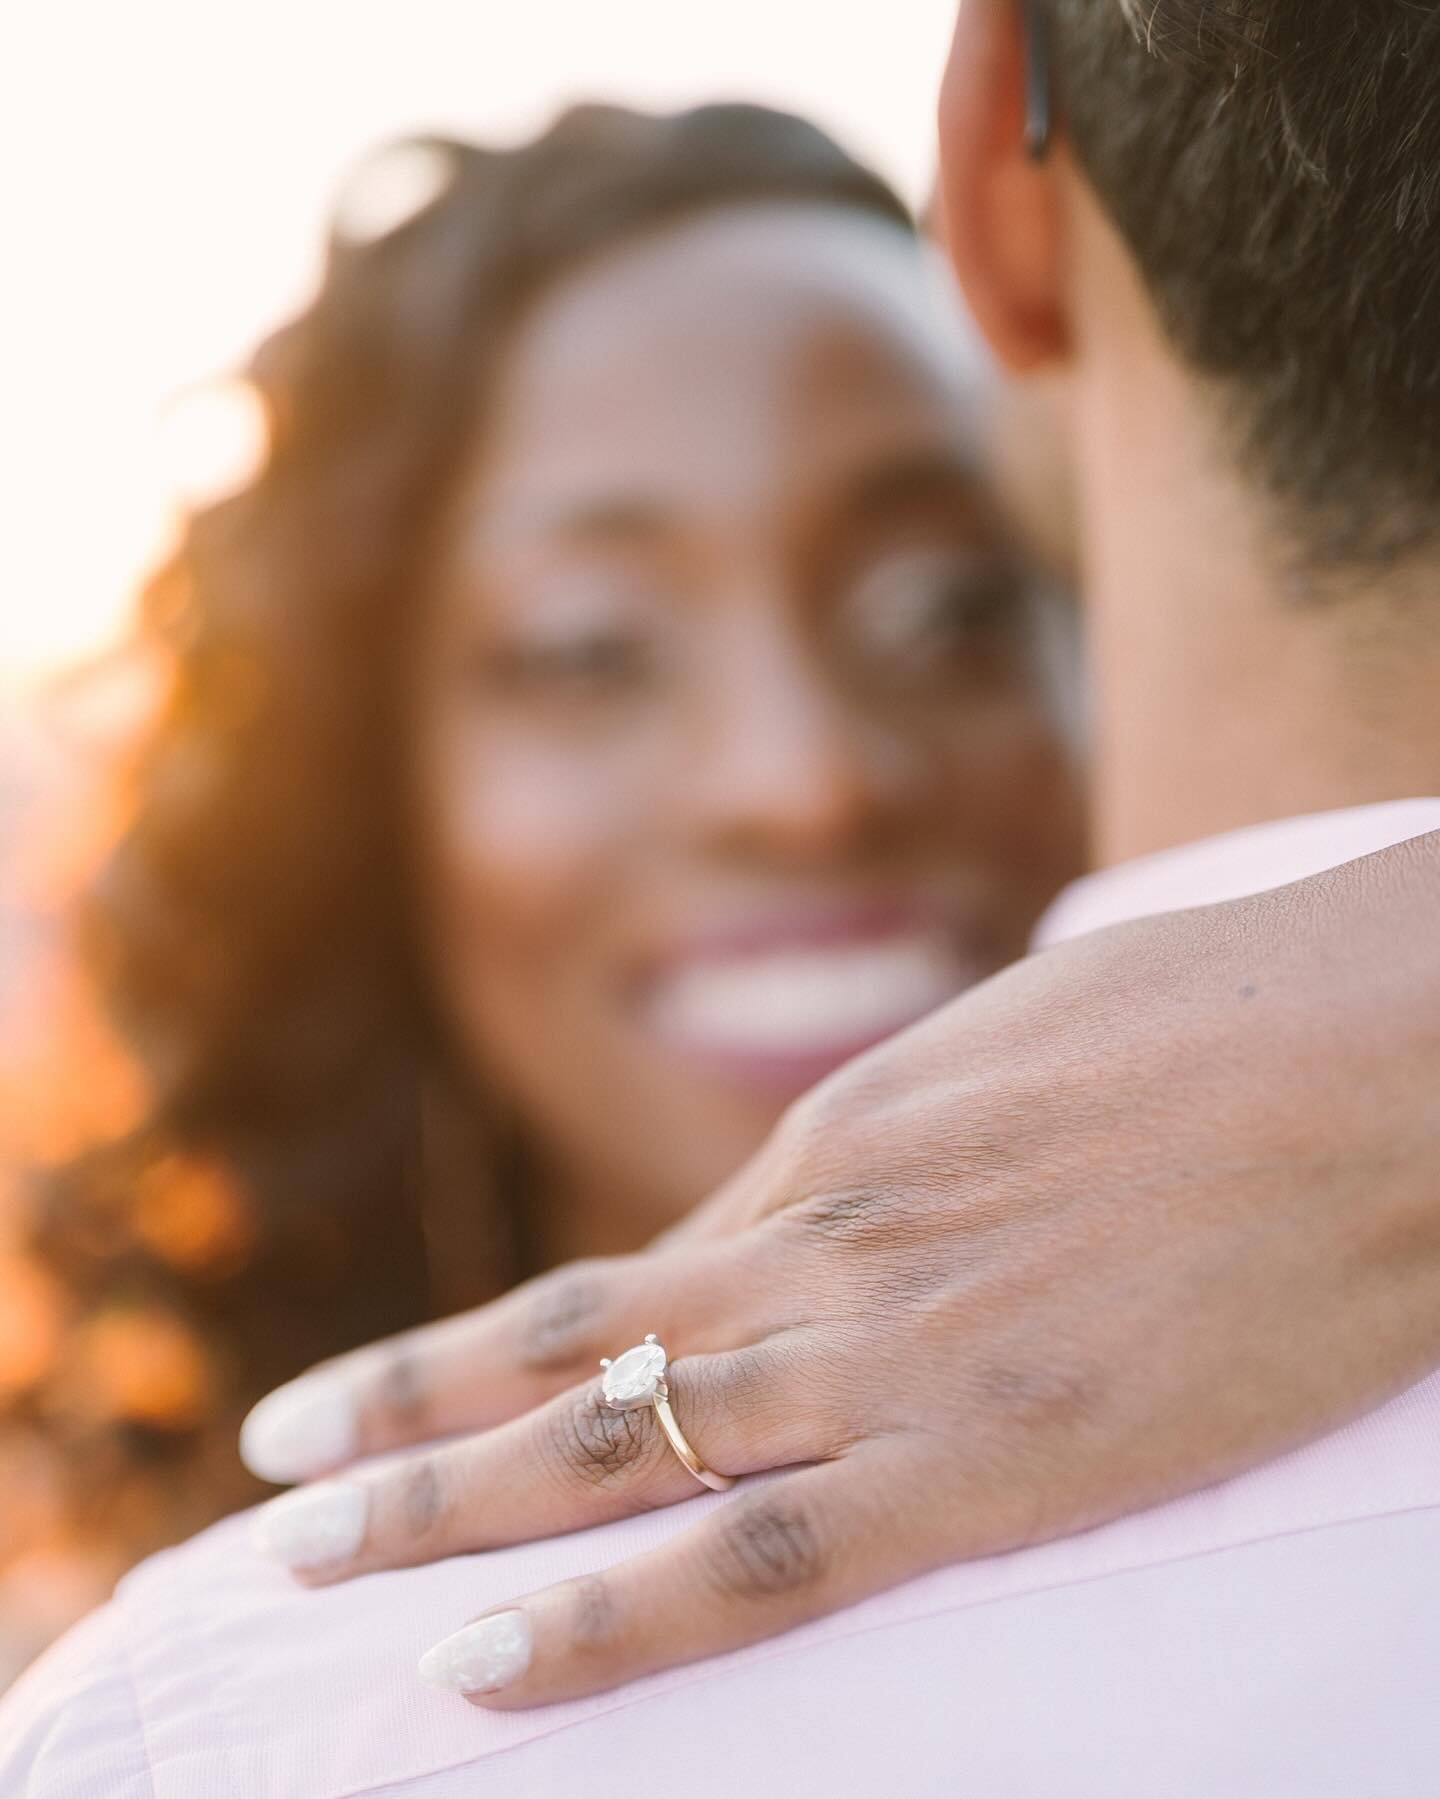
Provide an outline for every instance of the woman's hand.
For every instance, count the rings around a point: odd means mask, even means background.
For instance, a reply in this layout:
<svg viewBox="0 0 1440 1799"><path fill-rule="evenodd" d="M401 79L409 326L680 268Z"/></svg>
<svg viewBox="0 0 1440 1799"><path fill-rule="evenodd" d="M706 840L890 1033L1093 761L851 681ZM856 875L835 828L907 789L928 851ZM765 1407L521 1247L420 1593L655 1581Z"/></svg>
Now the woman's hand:
<svg viewBox="0 0 1440 1799"><path fill-rule="evenodd" d="M1371 1407L1440 1360L1440 838L1427 839L1269 896L1123 926L1033 958L833 1077L794 1108L769 1145L727 1188L645 1255L560 1269L486 1308L330 1362L263 1401L245 1426L246 1460L272 1478L307 1478L362 1455L446 1436L453 1440L271 1503L261 1533L314 1583L576 1529L699 1493L647 1412L617 1413L602 1404L597 1364L655 1332L672 1353L671 1396L684 1431L710 1466L732 1475L794 1467L780 1480L745 1490L643 1558L517 1600L534 1642L526 1673L482 1703L524 1707L573 1697L763 1638L941 1564L1065 1534L1237 1471Z"/></svg>

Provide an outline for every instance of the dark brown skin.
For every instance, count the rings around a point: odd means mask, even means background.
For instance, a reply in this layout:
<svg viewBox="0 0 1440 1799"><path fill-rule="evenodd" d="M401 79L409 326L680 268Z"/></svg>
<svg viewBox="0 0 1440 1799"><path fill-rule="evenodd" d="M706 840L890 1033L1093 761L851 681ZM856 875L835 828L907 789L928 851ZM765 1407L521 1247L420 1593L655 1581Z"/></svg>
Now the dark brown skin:
<svg viewBox="0 0 1440 1799"><path fill-rule="evenodd" d="M600 1405L593 1361L652 1332L685 1350L673 1369L688 1434L727 1473L814 1464L736 1500L642 1559L517 1600L530 1616L536 1648L528 1674L484 1704L519 1708L573 1697L758 1640L941 1564L1058 1536L1220 1478L1360 1414L1416 1379L1440 1357L1440 899L1440 834L1266 896L1125 925L1031 958L838 1074L793 1108L765 1151L715 1198L647 1255L562 1269L488 1308L327 1365L359 1401L364 1452L475 1429L481 1431L372 1475L366 1545L334 1578L547 1535L690 1497L694 1484L656 1432ZM412 1403L399 1417L385 1396L403 1391Z"/></svg>

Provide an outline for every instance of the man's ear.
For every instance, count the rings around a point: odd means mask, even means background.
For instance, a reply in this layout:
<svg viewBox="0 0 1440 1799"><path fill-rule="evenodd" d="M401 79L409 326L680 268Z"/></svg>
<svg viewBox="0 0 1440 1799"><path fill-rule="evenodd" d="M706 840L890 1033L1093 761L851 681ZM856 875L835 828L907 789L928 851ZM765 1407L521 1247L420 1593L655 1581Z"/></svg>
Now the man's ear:
<svg viewBox="0 0 1440 1799"><path fill-rule="evenodd" d="M1025 143L1026 49L1021 9L1015 0L963 0L943 89L940 115L941 199L945 245L976 320L1002 363L1020 374L1065 361L1070 347L1064 276L1064 228L1056 145L1045 160L1033 159Z"/></svg>

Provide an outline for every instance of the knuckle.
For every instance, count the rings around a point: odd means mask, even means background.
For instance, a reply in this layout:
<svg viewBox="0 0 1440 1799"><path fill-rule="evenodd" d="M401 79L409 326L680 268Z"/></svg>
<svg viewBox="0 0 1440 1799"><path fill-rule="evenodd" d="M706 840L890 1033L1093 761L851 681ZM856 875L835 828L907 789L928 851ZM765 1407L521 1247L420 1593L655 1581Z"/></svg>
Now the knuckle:
<svg viewBox="0 0 1440 1799"><path fill-rule="evenodd" d="M427 1397L422 1358L409 1337L399 1337L383 1347L381 1361L374 1379L373 1401L377 1411L392 1431L411 1430L421 1423L426 1411Z"/></svg>
<svg viewBox="0 0 1440 1799"><path fill-rule="evenodd" d="M432 1534L450 1512L450 1484L446 1468L439 1455L427 1455L410 1467L402 1477L398 1500L398 1518L406 1539L417 1542Z"/></svg>
<svg viewBox="0 0 1440 1799"><path fill-rule="evenodd" d="M816 1423L814 1394L786 1380L799 1358L797 1349L769 1342L762 1345L700 1357L677 1364L671 1371L677 1402L685 1414L687 1430L697 1423L703 1435L710 1435L718 1425L721 1436L760 1441L768 1448L778 1446L782 1460L795 1437L794 1419L799 1391L806 1391L807 1426ZM703 1454L706 1444L696 1441Z"/></svg>
<svg viewBox="0 0 1440 1799"><path fill-rule="evenodd" d="M591 1486L602 1486L621 1480L649 1460L653 1452L647 1411L619 1412L604 1404L596 1383L556 1404L550 1415L549 1446L552 1458L569 1484L578 1479Z"/></svg>
<svg viewBox="0 0 1440 1799"><path fill-rule="evenodd" d="M707 1409L751 1410L771 1397L776 1387L773 1351L758 1346L685 1359L671 1366L670 1377L673 1387L688 1408L698 1404Z"/></svg>
<svg viewBox="0 0 1440 1799"><path fill-rule="evenodd" d="M754 1599L775 1598L802 1592L819 1584L825 1568L816 1525L806 1509L790 1501L765 1494L753 1499L735 1501L725 1512L707 1548L706 1574L711 1584L727 1596Z"/></svg>
<svg viewBox="0 0 1440 1799"><path fill-rule="evenodd" d="M615 1645L620 1636L619 1609L610 1583L603 1574L591 1574L577 1579L573 1584L570 1630L572 1646L581 1653L608 1653Z"/></svg>
<svg viewBox="0 0 1440 1799"><path fill-rule="evenodd" d="M872 1187L827 1188L812 1193L792 1208L790 1216L793 1223L807 1233L837 1244L862 1249L891 1240L895 1231L899 1206L895 1196Z"/></svg>
<svg viewBox="0 0 1440 1799"><path fill-rule="evenodd" d="M818 1082L789 1104L780 1121L776 1137L788 1148L791 1156L803 1160L814 1155L832 1133L847 1131L853 1116L857 1081L853 1065Z"/></svg>
<svg viewBox="0 0 1440 1799"><path fill-rule="evenodd" d="M882 1048L828 1076L791 1104L781 1122L781 1131L800 1155L824 1159L833 1144L847 1145L884 1128L898 1099L914 1089L914 1069Z"/></svg>
<svg viewBox="0 0 1440 1799"><path fill-rule="evenodd" d="M734 1458L737 1445L747 1467L778 1467L840 1452L866 1433L867 1419L861 1415L852 1377L856 1337L831 1346L822 1331L788 1326L754 1346L679 1362L672 1371L677 1403L697 1449Z"/></svg>
<svg viewBox="0 0 1440 1799"><path fill-rule="evenodd" d="M604 1311L612 1285L608 1265L598 1261L575 1264L539 1280L529 1292L520 1323L518 1357L521 1367L530 1372L552 1373L569 1368L592 1353L594 1328Z"/></svg>

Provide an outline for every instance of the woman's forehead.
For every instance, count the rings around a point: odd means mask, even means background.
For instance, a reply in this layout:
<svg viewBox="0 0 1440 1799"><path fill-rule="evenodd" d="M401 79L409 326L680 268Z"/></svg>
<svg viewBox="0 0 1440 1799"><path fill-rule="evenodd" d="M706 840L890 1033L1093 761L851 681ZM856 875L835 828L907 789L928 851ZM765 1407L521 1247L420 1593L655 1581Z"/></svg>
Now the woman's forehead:
<svg viewBox="0 0 1440 1799"><path fill-rule="evenodd" d="M976 379L980 366L955 293L930 245L891 220L839 204L768 202L724 207L647 233L596 257L564 276L536 302L514 345L509 365L520 379L572 380L592 376L616 359L633 366L675 352L688 361L702 348L751 343L758 356L827 326L843 326L893 353L928 363L931 378L959 384Z"/></svg>
<svg viewBox="0 0 1440 1799"><path fill-rule="evenodd" d="M804 473L849 481L869 463L973 455L978 378L958 315L923 246L892 223L845 208L771 204L719 212L620 249L569 277L540 302L514 343L485 428L484 481L495 505L602 482L639 491L728 486L739 495Z"/></svg>

